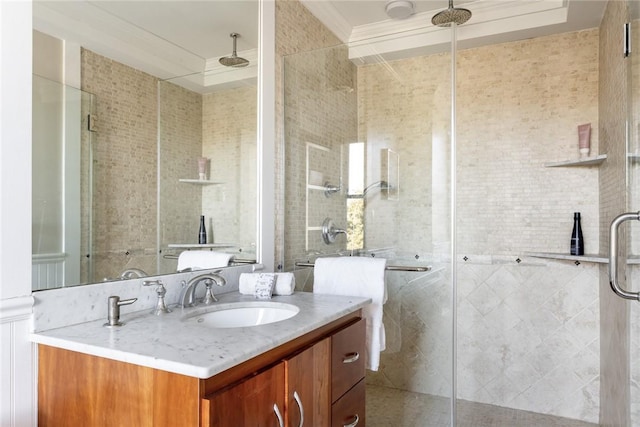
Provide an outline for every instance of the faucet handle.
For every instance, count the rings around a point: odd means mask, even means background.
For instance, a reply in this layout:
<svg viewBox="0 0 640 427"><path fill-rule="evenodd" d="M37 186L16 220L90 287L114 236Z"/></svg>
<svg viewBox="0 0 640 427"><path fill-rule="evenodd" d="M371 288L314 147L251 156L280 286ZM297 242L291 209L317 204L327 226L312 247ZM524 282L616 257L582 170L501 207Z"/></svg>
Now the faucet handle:
<svg viewBox="0 0 640 427"><path fill-rule="evenodd" d="M143 282L143 286L151 286L156 285L164 287L163 282L159 279L155 280L144 280Z"/></svg>
<svg viewBox="0 0 640 427"><path fill-rule="evenodd" d="M156 308L152 312L152 314L159 315L172 312L172 310L167 307L165 303L166 287L165 289L164 285L161 280L143 280L143 286L150 286L157 285L156 292L158 298Z"/></svg>

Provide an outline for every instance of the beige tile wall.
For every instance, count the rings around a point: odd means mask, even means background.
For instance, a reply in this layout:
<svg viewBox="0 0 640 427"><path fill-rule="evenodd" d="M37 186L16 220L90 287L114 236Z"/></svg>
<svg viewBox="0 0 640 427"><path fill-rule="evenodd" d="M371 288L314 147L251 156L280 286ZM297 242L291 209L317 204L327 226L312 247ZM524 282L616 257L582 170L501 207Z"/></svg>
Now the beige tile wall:
<svg viewBox="0 0 640 427"><path fill-rule="evenodd" d="M161 179L160 216L160 236L163 253L176 253L175 249L167 250L166 244L197 243L200 214L206 215L209 241L230 243L242 246L247 258L254 258L256 230L256 87L248 86L204 96L168 82L158 83L160 79L83 49L83 89L96 95L98 128L94 135L94 263L95 275L87 281L99 281L106 277L115 277L127 267L136 267L155 274L157 270L156 240L157 236L157 192L158 155L157 148L158 90L160 90L161 147L160 162ZM197 159L202 156L210 158L210 178L225 184L213 186L203 186L179 182L179 179L198 179ZM160 273L175 272L176 260L160 258Z"/></svg>
<svg viewBox="0 0 640 427"><path fill-rule="evenodd" d="M94 266L95 275L92 281L98 281L105 277L117 277L123 269L131 266L155 272L157 160L157 120L156 107L157 99L156 78L85 49L82 49L82 89L97 96L97 131L94 135L94 202L93 206Z"/></svg>
<svg viewBox="0 0 640 427"><path fill-rule="evenodd" d="M198 179L197 159L202 156L202 130L203 104L201 95L168 82L159 82L160 132L160 145L161 149L160 162L161 179L160 184L160 239L163 255L177 252L166 248L167 244L198 243L199 220L202 210L202 186L180 182L179 179ZM161 272L166 273L174 272L177 267L177 261L171 259L161 258Z"/></svg>
<svg viewBox="0 0 640 427"><path fill-rule="evenodd" d="M211 180L223 184L203 187L202 195L203 199L202 212L206 215L209 237L209 242L235 244L250 252L255 251L256 235L256 214L257 186L256 163L257 149L256 145L257 101L257 90L255 85L203 95L203 106L202 155L210 159L209 175ZM255 257L255 253L248 253L247 257Z"/></svg>
<svg viewBox="0 0 640 427"><path fill-rule="evenodd" d="M459 252L505 254L532 251L568 253L574 211L581 212L587 253L599 253L598 167L544 168L543 163L578 158L577 125L592 122L594 130L591 137L592 153L598 154L598 30L583 31L461 51L458 57L458 176L457 191Z"/></svg>
<svg viewBox="0 0 640 427"><path fill-rule="evenodd" d="M340 145L348 141L341 133L346 130L355 140L355 121L352 126L345 123L355 120L355 93L339 90L338 86L354 87L352 74L356 70L346 59L344 49L338 55L328 50L315 59L311 56L305 56L311 63L305 64L302 56L290 58L285 71L284 59L276 62L276 141L285 141L285 144L276 144L276 221L275 243L276 263L287 270L292 268L294 259L305 252L306 243L306 212L304 199L306 195L306 143L311 142L330 148L333 156L339 160L341 155ZM297 0L277 0L276 5L276 57L280 58L297 53L339 45L340 41ZM296 125L296 135L282 134L286 121L304 120L304 124ZM326 206L328 215L339 209L338 198L334 196ZM319 235L316 231L310 235L309 247L314 248L321 245ZM340 104L343 110L333 111L329 101L335 101L341 98L348 102ZM284 109L285 102L298 104L300 110ZM338 170L327 170L327 176L336 179L340 174ZM325 123L324 127L314 125L314 118ZM324 84L321 78L328 79L325 87L319 88L317 84ZM298 117L285 116L293 111L299 113ZM301 91L293 91L294 87L299 87ZM286 88L285 84L295 86Z"/></svg>

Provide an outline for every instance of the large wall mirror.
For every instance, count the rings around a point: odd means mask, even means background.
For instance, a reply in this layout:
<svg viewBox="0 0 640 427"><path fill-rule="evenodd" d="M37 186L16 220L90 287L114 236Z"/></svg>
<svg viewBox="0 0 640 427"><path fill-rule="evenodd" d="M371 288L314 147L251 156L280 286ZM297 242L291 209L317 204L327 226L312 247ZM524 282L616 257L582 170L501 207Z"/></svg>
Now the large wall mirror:
<svg viewBox="0 0 640 427"><path fill-rule="evenodd" d="M183 251L204 250L230 254L230 264L256 261L258 196L257 158L259 1L193 1L106 1L34 2L33 181L33 290L38 290L148 275L172 274L179 270L178 257ZM206 245L199 240L201 216L206 230Z"/></svg>

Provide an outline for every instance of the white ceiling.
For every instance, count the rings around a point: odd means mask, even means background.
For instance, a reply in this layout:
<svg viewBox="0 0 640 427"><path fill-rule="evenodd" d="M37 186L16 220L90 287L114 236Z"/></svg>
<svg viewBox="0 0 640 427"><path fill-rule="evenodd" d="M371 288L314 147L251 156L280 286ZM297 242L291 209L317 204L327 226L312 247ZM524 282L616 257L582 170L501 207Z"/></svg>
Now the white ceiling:
<svg viewBox="0 0 640 427"><path fill-rule="evenodd" d="M168 1L134 0L63 1L35 0L33 7L34 28L49 35L74 42L98 53L162 78L170 78L210 70L209 75L191 83L195 87L222 81L225 88L232 80L245 81L256 76L258 36L258 0L207 0L201 1L179 0ZM430 21L432 15L448 6L448 0L414 0L416 14L404 20L392 20L385 13L386 0L299 0L344 42L351 44L350 55L354 61L386 60L447 50L451 31L433 26ZM606 4L606 0L458 0L453 5L471 9L473 17L458 29L458 39L462 48L522 39L594 27L599 25ZM238 55L251 60L251 65L245 69L232 69L220 66L217 59L231 54L232 47L231 32L241 33L238 42Z"/></svg>

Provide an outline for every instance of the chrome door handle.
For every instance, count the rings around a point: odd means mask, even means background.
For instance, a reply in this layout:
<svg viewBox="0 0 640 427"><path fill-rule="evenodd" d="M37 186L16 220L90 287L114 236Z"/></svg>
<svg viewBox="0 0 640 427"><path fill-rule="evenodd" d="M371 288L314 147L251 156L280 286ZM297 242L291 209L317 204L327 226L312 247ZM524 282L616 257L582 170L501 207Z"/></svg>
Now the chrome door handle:
<svg viewBox="0 0 640 427"><path fill-rule="evenodd" d="M277 405L277 403L274 403L273 409L278 420L279 426L280 427L284 427L283 417L282 416Z"/></svg>
<svg viewBox="0 0 640 427"><path fill-rule="evenodd" d="M301 400L297 391L294 391L293 397L297 404L299 408L300 416L300 420L299 427L303 427L304 423L304 409Z"/></svg>
<svg viewBox="0 0 640 427"><path fill-rule="evenodd" d="M352 363L356 362L359 358L360 356L358 352L354 352L352 353L346 354L343 358L342 362L345 364Z"/></svg>
<svg viewBox="0 0 640 427"><path fill-rule="evenodd" d="M351 423L347 424L344 424L343 427L356 427L359 422L359 418L358 414L355 414L354 419Z"/></svg>
<svg viewBox="0 0 640 427"><path fill-rule="evenodd" d="M621 288L618 282L617 270L618 254L618 228L623 222L631 220L640 220L640 212L635 213L625 213L618 216L611 222L610 229L609 252L609 269L608 267L610 285L615 294L625 299L637 300L640 301L640 292L631 292Z"/></svg>

